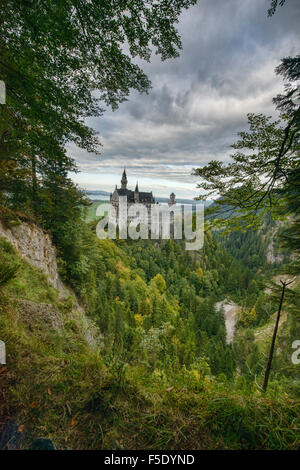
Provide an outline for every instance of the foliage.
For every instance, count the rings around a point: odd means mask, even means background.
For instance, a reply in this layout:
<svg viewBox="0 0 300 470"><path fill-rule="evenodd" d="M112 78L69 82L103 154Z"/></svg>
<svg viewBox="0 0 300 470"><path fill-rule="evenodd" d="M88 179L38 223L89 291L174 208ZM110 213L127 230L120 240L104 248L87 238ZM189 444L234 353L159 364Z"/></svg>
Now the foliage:
<svg viewBox="0 0 300 470"><path fill-rule="evenodd" d="M285 93L275 99L286 127L262 115L249 115L250 131L240 133L240 140L232 146L236 151L229 166L213 162L195 173L208 180L199 186L222 196L212 208L233 212L233 218L225 216L218 222L244 229L264 220L259 232L238 230L224 239L219 232L206 231L203 251L192 253L185 251L183 242L171 240L144 241L98 240L95 233L95 221L85 222L89 202L68 177L68 171L76 171L75 163L66 151L66 145L72 143L88 151L100 151L97 136L86 124L86 118L101 115L105 106L117 107L133 89L146 93L151 84L133 58L150 59L150 45L164 59L177 56L182 44L175 26L182 10L194 4L196 0L133 2L67 1L9 2L0 11L2 21L0 71L7 86L7 104L0 109L0 203L9 219L31 217L50 232L58 251L60 275L76 294L63 294L50 286L44 274L19 257L10 244L0 238L0 338L7 344L8 366L1 369L0 427L11 417L19 423L22 448L29 448L33 438L43 435L53 440L59 448L78 449L168 449L299 449L299 384L294 379L297 366L290 364L287 350L292 336L299 331L299 297L289 298L278 343L283 353L276 356L267 395L261 396L260 383L274 310L274 301L265 290L265 280L274 274L266 259L270 218L266 221L265 213L274 208L279 217L282 209L294 218L288 231L281 232L287 246L298 254L298 149L299 111L296 102L298 90L293 84L299 77L299 58L284 58L277 70L288 82ZM216 302L225 298L235 300L242 308L233 345L227 343L223 311L216 310ZM49 303L61 322L61 328L50 327L46 320L36 324L32 315L25 315L26 300L46 310ZM271 2L270 15L274 13L278 4L276 0ZM89 220L94 216L90 207Z"/></svg>
<svg viewBox="0 0 300 470"><path fill-rule="evenodd" d="M73 281L88 314L93 320L93 343L87 342L82 315L76 310L74 299L64 299L48 285L46 277L19 257L6 241L0 243L0 263L21 263L18 277L5 286L0 302L0 337L8 344L8 371L1 377L4 400L0 404L0 423L13 413L24 430L21 446L28 449L34 437L42 435L53 440L59 448L77 449L152 448L207 448L212 449L297 448L297 403L293 401L294 386L275 368L276 376L272 376L267 396L262 398L251 374L260 374L261 353L249 337L232 346L226 344L223 314L215 311L215 302L225 294L239 292L240 300L246 299L249 286L257 274L257 265L249 271L226 251L208 231L203 253L186 253L183 243L172 241L152 241L97 240L93 225L90 232L85 226L85 240L89 240L90 250L85 250L88 268L82 278ZM43 304L52 303L60 313L63 324L62 332L50 330L44 323L38 328L21 320L16 304L17 299L26 299ZM234 262L237 270L236 278L228 279L228 266ZM236 374L236 360L240 368L240 374ZM260 292L258 285L252 292ZM246 251L247 241L242 247ZM239 332L247 331L240 327Z"/></svg>
<svg viewBox="0 0 300 470"><path fill-rule="evenodd" d="M286 216L288 215L291 219L289 226L282 232L280 236L282 244L288 250L293 253L293 256L288 269L289 272L296 275L300 273L300 200L300 169L298 168L292 171L291 171L288 179L283 189L283 192L285 196L285 203L282 209Z"/></svg>
<svg viewBox="0 0 300 470"><path fill-rule="evenodd" d="M270 7L268 11L268 15L271 16L275 13L278 5L283 6L285 4L286 0L271 0L271 3Z"/></svg>
<svg viewBox="0 0 300 470"><path fill-rule="evenodd" d="M282 188L288 189L287 182L291 173L299 166L299 147L300 113L299 100L300 90L297 85L300 75L300 56L283 58L275 73L282 75L286 82L285 93L277 96L274 101L281 114L281 121L272 122L270 118L263 115L248 114L249 132L239 132L240 140L231 146L238 151L232 155L232 161L228 164L212 160L208 165L194 170L194 174L202 178L198 186L205 191L198 199L205 199L212 194L220 196L209 211L222 216L218 218L219 225L245 229L252 226L259 227L265 214L277 215L282 205ZM284 128L281 123L287 122Z"/></svg>
<svg viewBox="0 0 300 470"><path fill-rule="evenodd" d="M207 210L208 214L213 213L217 216L226 214L227 217L219 218L219 222L223 225L228 225L238 228L246 229L252 226L260 227L265 213L275 215L274 208L277 209L281 202L281 198L277 188L282 186L287 171L297 161L296 143L292 144L280 166L280 175L274 168L277 158L280 145L284 137L285 131L283 127L279 125L279 121L272 122L270 117L262 115L248 114L249 132L239 132L240 139L231 147L238 151L232 155L232 162L227 164L213 160L206 167L195 169L194 174L200 176L204 181L199 183L198 187L206 191L199 199L218 195L219 199Z"/></svg>
<svg viewBox="0 0 300 470"><path fill-rule="evenodd" d="M21 265L13 260L13 262L10 258L7 262L4 258L0 265L0 289L6 285L13 279L15 279L18 273L20 266ZM13 252L12 247L9 243L4 240L0 240L0 247L8 250L8 254Z"/></svg>
<svg viewBox="0 0 300 470"><path fill-rule="evenodd" d="M136 58L150 61L152 51L159 55L162 60L177 57L181 48L180 37L176 27L180 13L197 2L195 0L132 2L117 1L105 2L94 0L88 2L68 0L64 2L47 0L18 2L8 0L0 5L1 30L0 35L0 75L6 86L6 104L0 108L0 204L34 217L36 221L52 231L56 243L64 260L64 253L70 250L68 237L76 239L75 225L79 223L79 205L88 203L68 177L68 172L77 171L75 161L67 150L67 145L79 146L89 152L99 153L100 143L94 130L87 125L88 118L101 116L105 107L117 108L118 104L126 99L132 89L146 93L152 84L136 62ZM80 276L86 269L85 260L73 254L73 272Z"/></svg>

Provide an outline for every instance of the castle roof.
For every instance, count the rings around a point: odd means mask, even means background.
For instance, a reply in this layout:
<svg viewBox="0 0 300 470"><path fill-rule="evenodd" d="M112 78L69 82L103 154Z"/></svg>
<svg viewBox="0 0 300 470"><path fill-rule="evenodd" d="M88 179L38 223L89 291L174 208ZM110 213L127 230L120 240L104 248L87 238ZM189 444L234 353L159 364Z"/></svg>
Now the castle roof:
<svg viewBox="0 0 300 470"><path fill-rule="evenodd" d="M153 197L152 192L139 192L139 198L140 202L154 202L154 198Z"/></svg>
<svg viewBox="0 0 300 470"><path fill-rule="evenodd" d="M118 188L116 190L119 196L127 196L127 202L134 202L134 191L127 189ZM138 192L139 196L139 202L144 202L155 203L154 198L151 192Z"/></svg>
<svg viewBox="0 0 300 470"><path fill-rule="evenodd" d="M118 196L127 196L127 202L134 202L134 191L127 189L118 188L116 189Z"/></svg>
<svg viewBox="0 0 300 470"><path fill-rule="evenodd" d="M121 188L117 188L117 184L113 195L110 197L114 200L115 200L115 196L117 193L118 197L122 196L126 196L127 198L127 202L129 203L133 203L137 201L141 203L150 203L154 204L155 202L152 192L140 192L138 188L138 183L136 183L136 186L134 191L127 189L127 177L125 167L124 169L121 181ZM137 197L138 194L138 199Z"/></svg>

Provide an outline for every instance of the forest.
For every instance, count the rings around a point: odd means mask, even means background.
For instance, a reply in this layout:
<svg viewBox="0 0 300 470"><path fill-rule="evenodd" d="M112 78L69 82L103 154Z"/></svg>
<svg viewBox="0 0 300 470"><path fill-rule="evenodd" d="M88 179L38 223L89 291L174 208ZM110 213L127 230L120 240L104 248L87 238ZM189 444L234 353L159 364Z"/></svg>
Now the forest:
<svg viewBox="0 0 300 470"><path fill-rule="evenodd" d="M148 92L151 86L148 77L133 59L150 60L153 50L164 60L177 57L182 47L176 24L181 13L195 4L196 0L132 2L30 1L17 2L9 0L1 7L0 60L0 78L5 83L6 101L0 108L0 340L6 345L6 361L0 364L0 449L201 449L300 449L300 381L299 377L300 301L299 267L300 239L299 96L300 56L283 58L276 71L286 85L284 93L274 98L274 106L280 113L280 119L249 112L247 130L242 130L232 147L235 152L229 164L214 160L193 170L199 178L200 199L214 198L214 203L205 209L205 241L202 250L186 251L184 240L100 240L96 234L97 218L90 216L92 202L69 176L69 171L77 171L76 161L67 151L67 145L73 143L91 153L100 153L101 142L92 128L87 125L87 118L101 118L105 107L117 108L133 90ZM229 339L226 308L235 305L233 340ZM47 272L30 260L45 245L41 260L47 259ZM268 15L280 14L285 2L272 0ZM39 240L35 245L26 239L27 233Z"/></svg>

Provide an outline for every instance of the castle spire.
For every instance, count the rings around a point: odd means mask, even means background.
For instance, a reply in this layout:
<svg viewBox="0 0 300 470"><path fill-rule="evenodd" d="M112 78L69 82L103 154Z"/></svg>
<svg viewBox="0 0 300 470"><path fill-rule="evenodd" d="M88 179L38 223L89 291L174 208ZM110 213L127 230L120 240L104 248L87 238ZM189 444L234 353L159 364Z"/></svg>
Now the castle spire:
<svg viewBox="0 0 300 470"><path fill-rule="evenodd" d="M135 192L139 192L138 186L138 182L136 182Z"/></svg>
<svg viewBox="0 0 300 470"><path fill-rule="evenodd" d="M124 168L124 169L121 181L121 188L123 189L127 189L127 177L125 167Z"/></svg>

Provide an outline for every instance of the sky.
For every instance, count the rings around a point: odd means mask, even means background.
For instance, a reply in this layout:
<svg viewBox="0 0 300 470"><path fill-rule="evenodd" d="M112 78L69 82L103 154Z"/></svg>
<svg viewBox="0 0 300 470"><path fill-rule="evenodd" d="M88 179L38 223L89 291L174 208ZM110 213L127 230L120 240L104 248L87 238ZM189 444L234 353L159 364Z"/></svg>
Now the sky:
<svg viewBox="0 0 300 470"><path fill-rule="evenodd" d="M126 101L114 112L107 110L102 117L90 119L87 123L99 132L102 147L100 157L74 147L69 147L69 152L76 160L80 173L70 175L74 182L84 189L112 191L120 181L124 165L127 169L128 188L133 189L138 179L140 191L153 191L154 196L168 196L173 190L177 197L193 199L200 192L196 189L197 177L191 175L192 169L206 164L211 160L229 161L232 150L229 146L237 140L237 132L247 129L247 113L263 113L276 118L277 113L271 99L283 90L283 80L273 72L282 57L299 55L300 0L289 0L270 18L266 15L271 0L199 0L196 5L183 12L177 26L181 36L183 49L179 58L161 62L158 56L153 56L150 63L138 61L152 82L152 88L148 95L132 92Z"/></svg>

